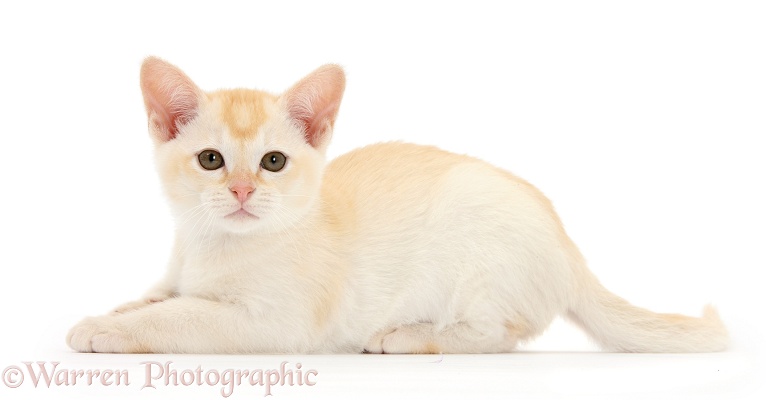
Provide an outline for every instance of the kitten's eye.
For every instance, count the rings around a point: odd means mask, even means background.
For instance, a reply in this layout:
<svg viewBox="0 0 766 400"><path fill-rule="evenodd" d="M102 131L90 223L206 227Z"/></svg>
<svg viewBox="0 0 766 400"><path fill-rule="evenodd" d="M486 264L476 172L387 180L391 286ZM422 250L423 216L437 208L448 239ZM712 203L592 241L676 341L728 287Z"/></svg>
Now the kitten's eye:
<svg viewBox="0 0 766 400"><path fill-rule="evenodd" d="M261 166L268 171L275 172L279 171L285 167L286 161L286 156L279 152L270 152L263 157L261 161Z"/></svg>
<svg viewBox="0 0 766 400"><path fill-rule="evenodd" d="M204 150L199 154L198 159L200 164L204 169L209 170L215 170L220 168L224 165L224 161L222 155L218 151L214 150Z"/></svg>

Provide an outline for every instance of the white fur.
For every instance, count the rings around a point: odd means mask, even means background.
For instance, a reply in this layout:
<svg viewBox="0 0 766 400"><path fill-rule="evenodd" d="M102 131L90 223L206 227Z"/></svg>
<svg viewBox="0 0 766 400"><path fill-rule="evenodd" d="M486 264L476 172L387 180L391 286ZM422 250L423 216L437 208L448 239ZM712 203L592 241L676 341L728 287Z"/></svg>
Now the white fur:
<svg viewBox="0 0 766 400"><path fill-rule="evenodd" d="M621 351L670 352L723 350L726 345L726 331L713 310L701 318L659 315L633 306L605 290L588 271L582 257L564 231L548 200L528 183L481 161L427 147L398 143L372 145L340 157L324 168L324 145L311 147L280 101L269 103L269 118L252 138L241 142L221 123L215 101L201 102L197 117L179 130L178 138L157 145L157 161L171 201L178 223L176 243L167 276L140 301L128 303L110 315L86 319L71 330L67 342L77 351L195 353L329 353L508 352L520 342L538 336L556 316L565 315L581 326L606 349ZM258 174L261 184L247 204L261 219L254 221L228 221L223 216L240 207L223 180L236 172ZM195 164L194 153L209 147L220 150L226 160L227 170L204 171ZM282 150L292 162L280 173L259 172L258 162L263 153ZM178 156L188 164L180 175L172 173ZM288 177L304 173L292 184Z"/></svg>

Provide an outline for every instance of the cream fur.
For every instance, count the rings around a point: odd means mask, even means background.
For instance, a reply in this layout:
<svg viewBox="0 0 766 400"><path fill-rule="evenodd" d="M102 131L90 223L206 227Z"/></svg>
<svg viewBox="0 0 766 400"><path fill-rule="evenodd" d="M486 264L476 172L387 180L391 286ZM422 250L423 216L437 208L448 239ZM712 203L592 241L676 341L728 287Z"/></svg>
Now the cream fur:
<svg viewBox="0 0 766 400"><path fill-rule="evenodd" d="M204 94L178 68L152 57L142 67L142 82L159 171L177 221L176 243L166 277L140 300L128 303L111 314L86 319L71 329L67 339L73 349L84 352L246 353L487 353L512 351L518 343L540 335L557 315L569 317L607 350L645 352L699 352L724 350L728 333L712 307L700 318L655 313L630 305L600 285L565 232L549 201L532 185L482 161L428 147L402 143L375 144L344 155L325 166L325 151L343 92L344 76L339 66L323 66L280 96L242 89ZM234 181L251 183L256 189L243 207L260 218L228 218L241 205L229 189ZM196 155L204 149L217 149L225 158L225 168L210 171L200 168ZM264 171L259 165L262 155L279 150L289 157L284 170L277 172ZM172 126L163 126L169 111L180 110L189 117ZM186 93L181 97L162 94Z"/></svg>

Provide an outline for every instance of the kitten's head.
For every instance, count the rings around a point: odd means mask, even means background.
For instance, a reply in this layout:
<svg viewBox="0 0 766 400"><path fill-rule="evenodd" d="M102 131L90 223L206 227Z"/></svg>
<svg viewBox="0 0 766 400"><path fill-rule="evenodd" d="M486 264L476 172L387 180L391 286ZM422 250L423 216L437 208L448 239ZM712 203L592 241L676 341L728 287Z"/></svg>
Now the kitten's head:
<svg viewBox="0 0 766 400"><path fill-rule="evenodd" d="M270 231L284 229L299 221L318 198L326 150L344 90L345 80L343 70L337 65L325 65L308 75L284 93L278 96L254 90L240 89L203 92L178 68L158 58L147 58L141 67L141 85L149 121L149 131L155 143L158 168L166 191L179 223L200 231L216 229L232 232Z"/></svg>

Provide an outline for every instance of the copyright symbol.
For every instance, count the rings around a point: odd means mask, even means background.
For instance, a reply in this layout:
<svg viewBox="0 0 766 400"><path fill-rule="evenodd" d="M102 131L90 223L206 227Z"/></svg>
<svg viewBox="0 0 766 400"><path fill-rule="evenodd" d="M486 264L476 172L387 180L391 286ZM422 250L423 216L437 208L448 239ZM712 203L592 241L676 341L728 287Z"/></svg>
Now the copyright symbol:
<svg viewBox="0 0 766 400"><path fill-rule="evenodd" d="M24 380L24 376L23 372L19 367L15 366L9 366L4 369L2 373L2 379L4 384L9 388L18 388L22 384Z"/></svg>

